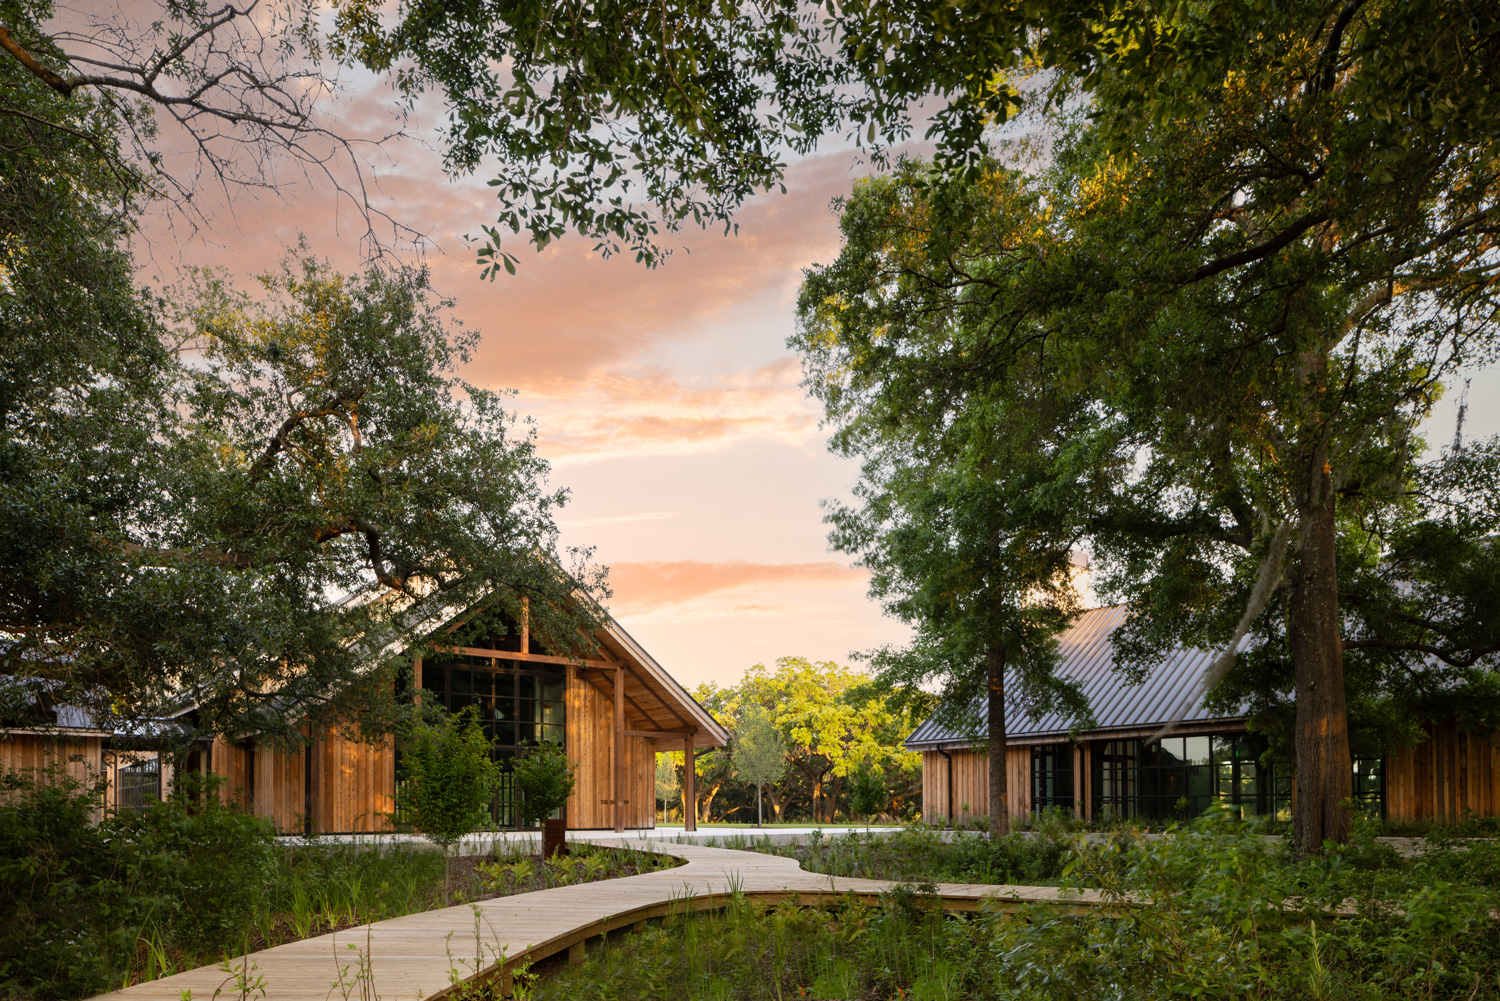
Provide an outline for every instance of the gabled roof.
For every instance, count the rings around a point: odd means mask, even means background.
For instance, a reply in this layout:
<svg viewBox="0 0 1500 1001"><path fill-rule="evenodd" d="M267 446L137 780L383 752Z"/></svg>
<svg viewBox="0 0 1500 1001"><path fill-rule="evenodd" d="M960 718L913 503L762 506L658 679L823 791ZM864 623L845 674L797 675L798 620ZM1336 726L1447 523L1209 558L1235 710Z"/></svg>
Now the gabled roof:
<svg viewBox="0 0 1500 1001"><path fill-rule="evenodd" d="M697 748L725 746L729 738L728 731L706 710L632 637L607 612L599 639L608 653L625 664L627 676L626 693L646 714L651 721L670 729L675 725L695 726L698 730L694 743ZM657 706L665 708L673 720L669 720L655 710ZM643 696L636 688L646 689Z"/></svg>
<svg viewBox="0 0 1500 1001"><path fill-rule="evenodd" d="M1136 730L1161 726L1177 717L1185 701L1192 700L1181 721L1199 723L1223 719L1238 720L1241 716L1219 717L1209 714L1195 696L1202 679L1218 652L1191 648L1177 648L1138 685L1131 685L1115 670L1114 649L1109 637L1128 617L1127 605L1115 605L1085 611L1059 637L1059 676L1078 682L1094 713L1096 725L1087 732ZM1074 722L1055 711L1034 717L1018 706L1007 705L1007 743L1024 743L1067 736ZM977 738L933 717L920 725L905 742L910 750L956 745L970 746ZM980 722L977 740L986 740L984 707L977 702L971 711Z"/></svg>
<svg viewBox="0 0 1500 1001"><path fill-rule="evenodd" d="M680 750L687 729L693 728L695 748L723 747L730 737L726 729L690 695L612 616L581 590L574 594L576 601L587 602L603 624L595 637L604 651L605 662L578 659L581 664L621 666L626 677L627 727L636 733L662 731L658 742ZM402 629L387 628L355 640L365 660L372 665L404 652L408 648L407 635L431 635L470 614L473 605L448 601L440 594L426 601L413 602L397 614L403 618ZM129 730L103 730L87 711L73 706L55 706L56 729L108 736L146 738L161 735L175 728L174 719L192 713L199 703L189 696L170 719L142 721ZM338 604L346 606L393 600L389 591L372 587L346 595ZM612 691L595 670L590 680L602 690ZM0 675L0 685L10 681ZM553 661L573 660L559 657Z"/></svg>
<svg viewBox="0 0 1500 1001"><path fill-rule="evenodd" d="M730 737L726 729L685 690L609 613L583 591L574 591L574 599L589 606L602 623L594 638L600 644L607 664L624 667L627 728L637 735L660 731L658 744L665 748L680 749L687 728L694 729L694 748L724 747ZM434 600L414 607L406 612L411 631L432 634L469 614L470 608ZM577 657L576 662L585 667L585 679L612 695L611 683L597 678L599 662ZM385 639L376 644L376 657L384 658L401 652L404 648L400 640ZM507 655L497 651L499 658Z"/></svg>

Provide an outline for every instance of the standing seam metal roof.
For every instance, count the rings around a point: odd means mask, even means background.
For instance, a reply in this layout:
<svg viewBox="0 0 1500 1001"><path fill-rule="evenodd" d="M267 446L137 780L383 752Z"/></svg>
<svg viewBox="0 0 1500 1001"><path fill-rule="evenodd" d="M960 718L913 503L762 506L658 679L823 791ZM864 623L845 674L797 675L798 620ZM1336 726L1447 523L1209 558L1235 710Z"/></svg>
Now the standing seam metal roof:
<svg viewBox="0 0 1500 1001"><path fill-rule="evenodd" d="M1130 685L1115 669L1114 649L1109 637L1128 617L1127 605L1113 605L1085 611L1059 637L1057 674L1079 684L1095 716L1095 731L1162 725L1180 715L1185 700L1193 700L1182 717L1183 723L1240 718L1214 716L1205 711L1197 687L1218 652L1191 648L1177 648L1138 685ZM1018 705L1007 704L1007 739L1067 735L1074 721L1061 714L1049 711L1036 719ZM904 743L911 749L954 743L969 743L977 738L930 718L919 726ZM977 739L986 739L983 708L977 700L973 711L981 722ZM1012 690L1008 676L1007 691Z"/></svg>

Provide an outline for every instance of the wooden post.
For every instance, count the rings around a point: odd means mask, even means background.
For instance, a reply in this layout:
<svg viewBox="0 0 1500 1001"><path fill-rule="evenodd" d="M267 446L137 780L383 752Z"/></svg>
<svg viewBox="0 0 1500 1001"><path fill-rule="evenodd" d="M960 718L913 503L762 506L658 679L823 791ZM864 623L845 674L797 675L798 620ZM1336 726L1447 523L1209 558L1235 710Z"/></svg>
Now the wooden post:
<svg viewBox="0 0 1500 1001"><path fill-rule="evenodd" d="M1072 746L1074 782L1073 780L1074 812L1077 817L1081 818L1085 817L1084 780L1084 762L1082 746L1077 745Z"/></svg>
<svg viewBox="0 0 1500 1001"><path fill-rule="evenodd" d="M308 749L309 768L307 778L309 803L308 834L326 833L323 798L323 760L324 740L320 737L315 739Z"/></svg>
<svg viewBox="0 0 1500 1001"><path fill-rule="evenodd" d="M625 829L625 783L624 739L624 666L618 666L615 671L614 688L614 828L617 833L622 833Z"/></svg>
<svg viewBox="0 0 1500 1001"><path fill-rule="evenodd" d="M682 788L684 823L685 831L691 832L696 830L696 798L695 793L694 746L695 734L687 734L684 743L684 772Z"/></svg>
<svg viewBox="0 0 1500 1001"><path fill-rule="evenodd" d="M530 653L529 640L529 597L522 596L522 612L520 626L521 630L520 641L520 653Z"/></svg>

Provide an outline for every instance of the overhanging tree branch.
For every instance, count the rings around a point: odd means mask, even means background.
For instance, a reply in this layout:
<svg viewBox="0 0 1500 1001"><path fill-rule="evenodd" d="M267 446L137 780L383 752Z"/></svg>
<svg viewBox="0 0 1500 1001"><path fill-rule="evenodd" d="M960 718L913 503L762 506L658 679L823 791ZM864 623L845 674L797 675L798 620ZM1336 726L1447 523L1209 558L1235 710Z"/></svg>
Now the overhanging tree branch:
<svg viewBox="0 0 1500 1001"><path fill-rule="evenodd" d="M1275 237L1258 245L1204 264L1195 270L1189 281L1197 282L1242 265L1255 262L1269 257L1290 244L1308 230L1328 220L1330 216L1328 209L1319 209L1302 216Z"/></svg>

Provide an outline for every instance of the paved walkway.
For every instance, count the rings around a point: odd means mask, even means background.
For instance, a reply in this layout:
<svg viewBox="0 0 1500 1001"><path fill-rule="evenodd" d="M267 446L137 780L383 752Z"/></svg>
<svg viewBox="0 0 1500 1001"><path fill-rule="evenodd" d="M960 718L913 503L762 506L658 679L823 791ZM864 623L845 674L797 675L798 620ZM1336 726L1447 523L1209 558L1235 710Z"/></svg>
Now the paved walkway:
<svg viewBox="0 0 1500 1001"><path fill-rule="evenodd" d="M446 993L457 979L498 976L507 994L509 966L567 951L571 959L581 958L585 940L667 914L674 908L719 907L735 891L772 899L794 898L806 904L848 893L870 899L893 884L880 880L838 878L804 871L795 859L694 844L617 837L595 843L668 853L687 860L684 866L635 876L537 891L405 916L271 948L231 962L243 981L220 967L205 967L99 996L98 1001L182 1001L191 991L191 1001L376 1001L421 1001ZM987 897L1016 903L1046 901L1073 908L1094 908L1102 902L1096 891L1065 891L1052 887L939 884L939 892L949 909L973 910Z"/></svg>
<svg viewBox="0 0 1500 1001"><path fill-rule="evenodd" d="M676 844L693 843L731 847L746 842L758 842L764 839L775 845L806 843L815 833L826 839L841 837L849 833L894 834L908 829L900 826L852 827L825 827L808 825L792 827L703 827L689 833L681 827L660 827L626 831L623 835L609 830L568 830L567 835L569 842L616 844L623 837ZM486 855L497 849L503 851L508 847L539 851L540 831L522 831L481 832L467 836L454 847L457 855ZM370 846L405 843L431 847L431 843L420 835L405 833L319 835L315 843ZM307 843L301 836L283 836L278 840L293 845Z"/></svg>

